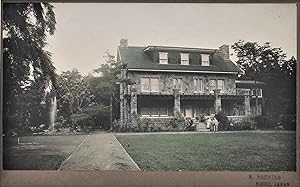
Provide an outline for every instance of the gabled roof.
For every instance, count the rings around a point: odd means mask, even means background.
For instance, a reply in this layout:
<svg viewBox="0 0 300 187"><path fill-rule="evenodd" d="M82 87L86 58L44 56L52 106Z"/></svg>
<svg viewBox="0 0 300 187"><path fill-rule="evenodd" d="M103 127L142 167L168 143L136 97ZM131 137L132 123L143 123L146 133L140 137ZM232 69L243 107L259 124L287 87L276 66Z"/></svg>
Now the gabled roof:
<svg viewBox="0 0 300 187"><path fill-rule="evenodd" d="M119 47L118 50L119 59L122 63L127 64L127 69L134 71L134 70L139 71L170 71L174 72L179 71L194 72L217 73L231 73L236 74L242 71L230 60L224 60L220 53L215 49L209 49L187 48L181 48L161 46L136 47L132 46L129 46L127 47ZM214 65L212 66L191 65L169 64L162 64L154 63L150 56L145 52L148 50L159 50L163 48L169 51L170 49L175 50L189 52L209 53L213 54L212 60Z"/></svg>

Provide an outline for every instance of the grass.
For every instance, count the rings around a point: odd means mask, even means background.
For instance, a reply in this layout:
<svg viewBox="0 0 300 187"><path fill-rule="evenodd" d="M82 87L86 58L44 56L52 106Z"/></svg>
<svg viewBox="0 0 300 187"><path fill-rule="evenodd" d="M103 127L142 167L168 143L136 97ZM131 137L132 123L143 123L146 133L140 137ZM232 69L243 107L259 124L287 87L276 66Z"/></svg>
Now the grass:
<svg viewBox="0 0 300 187"><path fill-rule="evenodd" d="M120 135L116 137L143 171L176 171L180 170L195 171L296 171L296 133L249 133L243 132L241 133L228 133L224 134L216 133L187 134L167 135L161 135L157 134L149 135Z"/></svg>
<svg viewBox="0 0 300 187"><path fill-rule="evenodd" d="M71 135L67 136L29 136L21 137L20 140L21 143L30 143L34 142L36 144L11 145L7 145L4 149L4 163L3 161L4 170L57 170L60 166L60 165L80 143L84 139L85 135ZM4 143L10 144L11 140L4 139Z"/></svg>

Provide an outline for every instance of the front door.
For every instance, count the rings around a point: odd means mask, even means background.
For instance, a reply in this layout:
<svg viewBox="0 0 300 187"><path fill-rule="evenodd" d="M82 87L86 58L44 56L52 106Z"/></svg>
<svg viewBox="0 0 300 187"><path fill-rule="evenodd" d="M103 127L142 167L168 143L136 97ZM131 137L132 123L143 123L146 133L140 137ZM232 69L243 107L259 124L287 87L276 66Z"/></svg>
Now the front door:
<svg viewBox="0 0 300 187"><path fill-rule="evenodd" d="M185 117L190 117L191 119L192 115L192 107L191 106L187 106L186 108L185 106L185 115L186 113Z"/></svg>

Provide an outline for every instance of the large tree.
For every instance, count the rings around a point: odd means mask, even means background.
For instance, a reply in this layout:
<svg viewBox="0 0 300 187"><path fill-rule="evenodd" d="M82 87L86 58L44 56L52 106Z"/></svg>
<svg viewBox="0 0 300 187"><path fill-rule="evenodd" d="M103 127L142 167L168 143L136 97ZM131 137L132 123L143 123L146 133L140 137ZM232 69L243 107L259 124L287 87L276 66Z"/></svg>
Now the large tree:
<svg viewBox="0 0 300 187"><path fill-rule="evenodd" d="M3 26L3 62L4 103L4 111L5 129L7 129L8 119L12 119L11 123L16 122L16 116L17 110L21 109L23 104L20 100L24 91L29 92L28 86L33 85L33 82L38 80L40 87L44 88L49 80L55 84L55 68L51 61L51 53L45 50L47 36L54 34L56 22L52 4L46 3L3 3L3 18L2 22ZM43 95L39 98L34 98L38 101L42 101ZM40 89L39 92L44 92L44 89Z"/></svg>
<svg viewBox="0 0 300 187"><path fill-rule="evenodd" d="M264 82L266 85L263 93L266 100L266 108L269 113L274 115L289 114L295 114L295 105L296 101L295 97L296 77L296 60L293 56L288 60L286 59L286 55L281 48L273 48L269 42L261 45L256 42L251 42L239 41L231 45L235 53L237 58L236 62L244 72L243 77L250 77L255 80Z"/></svg>
<svg viewBox="0 0 300 187"><path fill-rule="evenodd" d="M106 106L112 105L112 120L119 118L119 114L120 110L119 105L119 96L120 94L119 83L123 82L130 83L130 81L126 79L122 80L120 77L122 67L123 68L125 68L125 66L116 60L114 55L113 55L108 51L106 51L105 54L104 59L104 63L101 64L99 68L95 69L94 72L99 74L99 76L91 78L89 86L89 88L95 97L97 103L100 103Z"/></svg>

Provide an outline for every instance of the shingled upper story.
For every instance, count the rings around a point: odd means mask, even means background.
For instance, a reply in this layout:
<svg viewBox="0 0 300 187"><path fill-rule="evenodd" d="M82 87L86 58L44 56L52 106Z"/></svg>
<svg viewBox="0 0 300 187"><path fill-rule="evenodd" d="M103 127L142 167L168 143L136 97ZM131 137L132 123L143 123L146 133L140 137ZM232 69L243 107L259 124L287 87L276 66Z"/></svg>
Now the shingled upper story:
<svg viewBox="0 0 300 187"><path fill-rule="evenodd" d="M121 120L125 120L133 114L150 117L170 117L175 116L179 113L186 117L195 117L204 115L210 115L222 110L228 115L234 115L243 116L250 115L253 109L253 101L251 101L251 95L254 83L245 82L241 80L237 81L238 75L242 71L229 59L229 45L223 45L218 49L189 48L185 47L155 46L140 47L132 46L128 46L128 40L122 39L117 51L117 60L122 63L126 64L126 68L122 70L122 77L130 79L134 84L130 85L120 84L120 96ZM256 87L254 90L261 94L262 90ZM261 114L261 102L259 111ZM261 84L255 84L256 86Z"/></svg>

